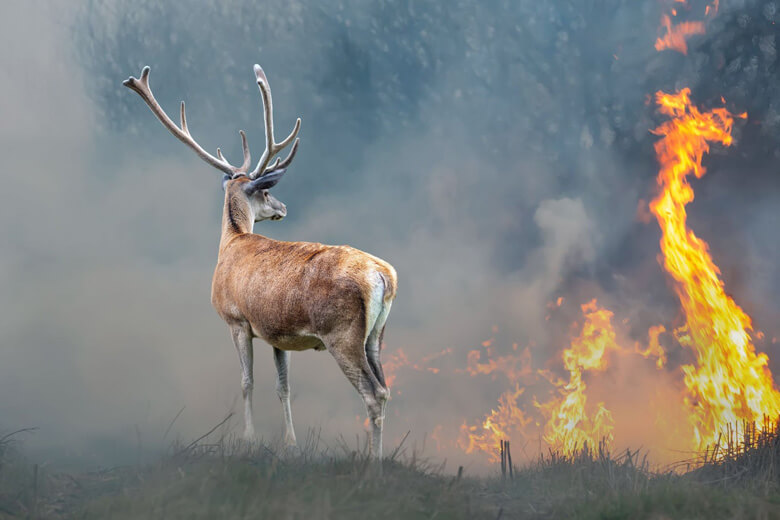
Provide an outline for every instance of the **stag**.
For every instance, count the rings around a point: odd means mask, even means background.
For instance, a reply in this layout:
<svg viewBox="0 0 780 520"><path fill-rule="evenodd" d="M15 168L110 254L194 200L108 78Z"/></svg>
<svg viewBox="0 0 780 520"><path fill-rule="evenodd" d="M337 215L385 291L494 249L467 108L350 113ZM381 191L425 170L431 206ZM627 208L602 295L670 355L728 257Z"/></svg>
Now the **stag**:
<svg viewBox="0 0 780 520"><path fill-rule="evenodd" d="M371 426L370 454L381 462L383 421L389 393L380 360L380 349L386 321L396 293L396 272L390 264L374 256L348 246L333 246L316 243L278 241L252 232L254 223L265 220L280 220L287 215L286 206L267 191L281 179L297 152L301 119L297 120L291 133L279 143L275 141L271 91L265 73L259 65L253 66L263 105L266 147L257 165L249 172L251 157L245 133L240 131L244 162L239 166L230 165L218 147L216 157L205 151L191 136L182 100L178 127L164 111L153 95L149 83L150 67L144 67L140 78L130 77L122 84L138 93L164 127L210 165L223 172L224 204L218 258L212 282L211 301L218 314L227 324L240 361L245 424L244 437L249 440L256 439L252 413L253 373L253 338L260 338L272 347L277 374L276 390L283 407L285 445L295 446L296 442L292 419L288 373L291 351L327 349L364 401ZM286 159L270 160L292 143Z"/></svg>

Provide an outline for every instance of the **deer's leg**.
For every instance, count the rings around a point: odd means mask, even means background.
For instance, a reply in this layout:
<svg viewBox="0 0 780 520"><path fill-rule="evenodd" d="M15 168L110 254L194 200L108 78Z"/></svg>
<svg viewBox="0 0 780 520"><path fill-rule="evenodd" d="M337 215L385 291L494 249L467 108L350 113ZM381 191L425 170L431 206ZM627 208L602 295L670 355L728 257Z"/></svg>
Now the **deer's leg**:
<svg viewBox="0 0 780 520"><path fill-rule="evenodd" d="M274 346L273 351L275 364L277 372L277 384L276 386L277 394L282 404L284 413L285 427L284 441L287 446L296 446L296 438L293 425L291 413L290 390L288 376L288 371L290 364L291 352L278 349Z"/></svg>
<svg viewBox="0 0 780 520"><path fill-rule="evenodd" d="M374 374L383 387L387 387L380 359L381 344L384 332L384 326L387 315L387 311L383 310L378 319L373 329L368 336L366 342L365 349L367 360Z"/></svg>
<svg viewBox="0 0 780 520"><path fill-rule="evenodd" d="M381 456L382 421L386 414L386 406L390 393L387 386L380 359L381 342L384 334L385 324L392 302L385 302L370 333L366 339L365 352L368 363L377 381L384 391L384 397L379 400L381 408L379 415L379 423L377 426L376 421L372 421L372 439L378 438L378 452Z"/></svg>
<svg viewBox="0 0 780 520"><path fill-rule="evenodd" d="M238 354L240 366L242 371L241 386L244 405L244 414L245 422L244 439L253 441L256 437L254 427L252 412L253 372L253 351L252 338L250 332L250 328L248 324L236 324L231 326L231 335Z"/></svg>
<svg viewBox="0 0 780 520"><path fill-rule="evenodd" d="M375 416L371 418L371 411L366 403L367 408L371 419L372 437L372 449L381 459L382 449L382 439L383 421L386 414L387 401L390 395L389 388L387 387L380 359L380 352L381 332L375 330L369 336L366 342L365 349L366 359L376 381L381 389L379 393L375 398L379 409Z"/></svg>
<svg viewBox="0 0 780 520"><path fill-rule="evenodd" d="M345 375L362 397L366 407L372 430L370 449L370 455L379 462L382 457L382 436L385 406L390 393L376 376L368 361L363 337L350 337L346 335L325 342L326 346L336 360Z"/></svg>

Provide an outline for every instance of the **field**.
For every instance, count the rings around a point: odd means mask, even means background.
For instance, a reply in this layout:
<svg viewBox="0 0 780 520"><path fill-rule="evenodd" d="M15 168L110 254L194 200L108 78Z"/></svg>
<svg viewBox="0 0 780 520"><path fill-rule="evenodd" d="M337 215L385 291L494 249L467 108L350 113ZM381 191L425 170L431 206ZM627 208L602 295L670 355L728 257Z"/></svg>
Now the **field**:
<svg viewBox="0 0 780 520"><path fill-rule="evenodd" d="M640 452L627 452L618 456L599 450L583 450L574 458L549 453L532 464L516 468L513 480L498 473L488 477L471 476L397 446L386 455L383 474L377 477L363 451L350 450L345 444L338 453L320 449L315 435L310 434L302 449L289 455L264 444L248 445L223 437L210 442L171 445L169 452L154 464L111 468L74 475L41 468L24 456L24 447L9 435L0 442L0 519L88 519L313 518L454 518L587 518L632 519L699 518L703 519L780 518L779 459L780 441L776 433L748 435L726 444L691 471L651 471Z"/></svg>

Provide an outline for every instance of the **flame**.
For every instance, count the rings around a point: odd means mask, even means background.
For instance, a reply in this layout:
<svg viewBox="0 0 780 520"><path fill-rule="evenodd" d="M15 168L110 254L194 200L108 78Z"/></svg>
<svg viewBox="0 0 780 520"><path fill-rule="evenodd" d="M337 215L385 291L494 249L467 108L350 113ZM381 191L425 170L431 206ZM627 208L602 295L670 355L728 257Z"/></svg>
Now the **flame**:
<svg viewBox="0 0 780 520"><path fill-rule="evenodd" d="M719 0L714 0L713 4L711 5L706 6L705 11L705 15L709 16L713 16L718 13L719 5Z"/></svg>
<svg viewBox="0 0 780 520"><path fill-rule="evenodd" d="M660 51L666 49L675 50L683 54L687 54L688 49L686 39L689 35L701 34L705 33L704 23L696 21L692 22L681 22L673 25L671 19L668 15L663 15L661 19L662 27L666 30L665 34L657 39L655 43L656 50Z"/></svg>
<svg viewBox="0 0 780 520"><path fill-rule="evenodd" d="M656 99L660 112L672 118L653 131L662 138L654 145L660 164L658 180L660 194L650 203L650 209L657 219L662 231L661 246L664 266L675 281L674 288L681 302L686 321L675 333L681 344L692 349L696 357L696 364L683 366L684 379L689 395L685 402L691 409L695 445L700 448L716 443L720 428L728 424L739 426L743 421L761 423L764 416L776 417L780 412L780 393L775 389L772 376L767 367L768 358L765 354L756 352L749 333L752 329L751 319L725 292L719 271L708 252L708 244L687 228L685 206L695 198L687 177L692 173L699 179L706 171L701 163L703 154L709 151L709 141L730 146L733 115L724 108L716 108L702 114L689 100L690 90L686 88L676 94L656 93Z"/></svg>
<svg viewBox="0 0 780 520"><path fill-rule="evenodd" d="M519 436L525 436L524 431L525 427L532 422L531 418L527 417L518 405L518 400L525 390L516 385L514 389L506 392L500 396L498 408L492 410L485 418L481 426L469 426L464 422L460 428L460 436L457 444L468 454L480 451L487 453L490 462L499 462L500 441Z"/></svg>
<svg viewBox="0 0 780 520"><path fill-rule="evenodd" d="M638 342L635 349L637 353L645 358L655 358L657 368L660 369L664 367L667 361L666 352L660 344L659 338L660 334L666 332L666 328L662 325L651 326L648 332L648 345L645 349L641 349Z"/></svg>
<svg viewBox="0 0 780 520"><path fill-rule="evenodd" d="M458 372L464 372L473 377L479 375L491 375L495 381L497 374L503 374L511 382L516 382L525 376L532 375L530 350L526 347L519 355L507 354L509 355L494 357L494 351L489 347L485 347L486 358L483 363L482 355L482 351L478 350L470 350L467 356L467 365L464 371L458 370ZM517 345L513 343L513 350L517 351Z"/></svg>
<svg viewBox="0 0 780 520"><path fill-rule="evenodd" d="M608 367L606 355L610 350L619 350L611 320L614 314L605 308L601 308L595 299L581 306L584 317L584 322L579 336L572 340L570 348L563 351L562 356L565 368L569 371L569 382L560 381L554 382L559 388L559 397L538 406L547 419L544 429L544 439L552 448L562 450L564 454L574 454L585 446L598 446L603 439L608 445L612 439L613 420L610 413L601 402L597 404L595 413L589 416L586 404L586 385L582 377L584 370L603 371Z"/></svg>
<svg viewBox="0 0 780 520"><path fill-rule="evenodd" d="M416 371L423 371L435 374L440 373L440 368L437 367L427 366L433 361L452 353L452 349L448 348L421 358L419 362L412 362L406 353L402 348L398 348L396 351L391 353L383 363L383 369L387 386L392 387L401 368L409 368ZM396 393L400 394L400 390Z"/></svg>
<svg viewBox="0 0 780 520"><path fill-rule="evenodd" d="M656 50L661 51L667 49L675 50L687 55L688 48L686 38L692 35L705 34L705 23L701 21L687 21L674 24L670 16L664 13L661 18L661 26L666 32L656 40L655 45ZM713 17L717 14L719 6L719 0L714 0L713 3L705 7L705 17ZM671 17L676 17L678 14L677 8L670 8ZM675 2L687 7L686 1L675 0Z"/></svg>
<svg viewBox="0 0 780 520"><path fill-rule="evenodd" d="M442 432L444 426L440 425L436 425L433 430L430 436L434 442L436 446L436 451L441 452L444 444L444 440Z"/></svg>
<svg viewBox="0 0 780 520"><path fill-rule="evenodd" d="M498 408L493 410L486 416L481 425L470 426L465 422L461 425L458 445L468 454L480 451L487 453L491 462L499 462L498 452L501 440L519 436L525 436L525 429L532 421L519 407L518 400L525 390L518 385L523 378L534 375L531 365L531 353L527 347L517 354L519 346L515 343L512 344L513 353L496 356L492 348L493 338L482 342L485 355L484 359L482 350L472 350L468 353L466 370L456 370L457 373L466 373L473 377L480 375L490 375L494 381L499 374L504 375L514 387L500 395Z"/></svg>
<svg viewBox="0 0 780 520"><path fill-rule="evenodd" d="M396 379L398 370L403 367L411 365L411 362L403 349L400 348L389 355L389 357L382 364L385 377L386 383L389 388L393 386Z"/></svg>

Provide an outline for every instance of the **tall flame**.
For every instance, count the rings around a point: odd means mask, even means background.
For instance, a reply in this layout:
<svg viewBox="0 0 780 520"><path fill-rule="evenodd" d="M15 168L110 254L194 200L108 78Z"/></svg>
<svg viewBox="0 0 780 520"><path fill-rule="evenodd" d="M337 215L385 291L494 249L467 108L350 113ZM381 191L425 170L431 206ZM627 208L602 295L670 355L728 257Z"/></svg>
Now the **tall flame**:
<svg viewBox="0 0 780 520"><path fill-rule="evenodd" d="M548 419L544 429L544 440L553 448L562 450L566 454L573 454L586 446L595 447L603 440L610 444L612 440L613 423L611 414L601 402L596 405L595 413L589 413L586 406L586 385L582 377L584 370L604 371L607 367L607 353L612 350L618 350L615 333L611 324L612 312L599 306L595 299L581 307L585 319L580 335L572 341L569 349L564 350L562 356L564 365L569 372L569 383L560 381L555 384L560 387L560 396L544 404L538 405L542 412Z"/></svg>
<svg viewBox="0 0 780 520"><path fill-rule="evenodd" d="M731 130L734 117L724 107L701 113L689 100L690 89L685 88L676 94L656 93L656 99L660 112L672 118L653 131L662 138L654 146L661 166L658 178L660 193L649 205L662 230L661 246L665 268L676 282L674 286L685 314L686 324L675 332L680 343L692 349L696 356L696 364L683 366L684 382L691 396L685 400L692 409L692 420L696 447L701 448L717 441L719 430L727 424L739 425L744 421L762 423L763 416L776 417L780 412L780 393L775 389L772 376L767 367L767 355L756 352L749 333L752 329L750 317L726 294L720 272L708 252L708 245L687 228L685 206L695 198L687 178L692 173L699 179L706 171L701 162L712 141L728 146L732 143Z"/></svg>

